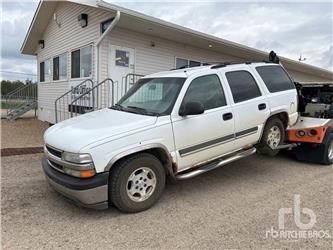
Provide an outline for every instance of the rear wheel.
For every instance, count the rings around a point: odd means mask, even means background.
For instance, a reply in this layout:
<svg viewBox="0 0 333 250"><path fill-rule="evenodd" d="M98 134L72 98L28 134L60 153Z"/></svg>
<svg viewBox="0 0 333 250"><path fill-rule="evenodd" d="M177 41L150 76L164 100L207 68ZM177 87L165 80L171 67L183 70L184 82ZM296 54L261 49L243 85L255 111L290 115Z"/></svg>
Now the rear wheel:
<svg viewBox="0 0 333 250"><path fill-rule="evenodd" d="M266 123L261 140L257 147L257 150L262 154L270 156L274 156L279 153L279 149L277 147L283 143L285 138L285 129L283 123L280 119L276 117L271 117Z"/></svg>
<svg viewBox="0 0 333 250"><path fill-rule="evenodd" d="M317 144L305 143L295 149L296 158L300 161L306 162L321 163L319 164L329 165L333 164L333 133L328 133L330 134L327 134L322 144Z"/></svg>
<svg viewBox="0 0 333 250"><path fill-rule="evenodd" d="M109 196L113 204L120 210L124 212L139 212L147 209L154 205L163 192L165 184L165 173L164 168L159 160L155 156L145 153L135 155L131 156L119 162L113 167L110 175Z"/></svg>

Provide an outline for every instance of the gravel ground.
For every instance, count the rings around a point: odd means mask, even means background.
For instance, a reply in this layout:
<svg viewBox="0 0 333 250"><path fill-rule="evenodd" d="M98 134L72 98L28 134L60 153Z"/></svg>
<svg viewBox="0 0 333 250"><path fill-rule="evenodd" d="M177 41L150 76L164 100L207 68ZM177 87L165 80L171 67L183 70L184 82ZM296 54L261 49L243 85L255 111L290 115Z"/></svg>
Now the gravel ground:
<svg viewBox="0 0 333 250"><path fill-rule="evenodd" d="M270 237L266 238L266 230L278 229L278 209L283 208L293 208L293 194L301 194L301 208L310 208L315 212L317 222L311 230L332 230L332 166L325 166L299 163L286 155L270 158L255 155L231 164L227 166L189 180L167 185L164 194L158 203L148 211L136 214L123 214L112 208L102 211L96 211L77 207L64 199L48 186L40 167L41 154L7 157L2 158L2 177L1 181L2 191L2 249L20 249L24 248L39 249L63 248L68 249L146 248L197 248L204 249L211 248L310 249L332 249L332 239L309 238L297 240L289 240ZM285 224L286 230L298 230L291 215L287 215ZM306 224L310 219L301 213L301 221Z"/></svg>
<svg viewBox="0 0 333 250"><path fill-rule="evenodd" d="M1 148L10 148L31 147L43 146L43 136L44 132L49 126L47 122L42 122L35 118L33 111L29 112L22 117L14 121L8 121L4 119L1 119Z"/></svg>

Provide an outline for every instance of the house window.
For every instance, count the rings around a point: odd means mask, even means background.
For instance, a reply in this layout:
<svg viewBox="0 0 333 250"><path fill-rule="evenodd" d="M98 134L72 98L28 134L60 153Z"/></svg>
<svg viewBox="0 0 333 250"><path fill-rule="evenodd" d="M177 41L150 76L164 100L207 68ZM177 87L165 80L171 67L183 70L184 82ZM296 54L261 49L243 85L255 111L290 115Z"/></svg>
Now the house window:
<svg viewBox="0 0 333 250"><path fill-rule="evenodd" d="M187 59L180 58L176 58L176 67L177 69L182 68L190 67L201 66L202 64L201 62Z"/></svg>
<svg viewBox="0 0 333 250"><path fill-rule="evenodd" d="M89 46L71 52L71 78L89 77L91 76L92 64L92 48L93 47Z"/></svg>
<svg viewBox="0 0 333 250"><path fill-rule="evenodd" d="M53 80L62 80L67 79L67 53L63 53L63 54L53 58Z"/></svg>
<svg viewBox="0 0 333 250"><path fill-rule="evenodd" d="M46 60L40 63L40 82L49 82L50 80L50 60Z"/></svg>

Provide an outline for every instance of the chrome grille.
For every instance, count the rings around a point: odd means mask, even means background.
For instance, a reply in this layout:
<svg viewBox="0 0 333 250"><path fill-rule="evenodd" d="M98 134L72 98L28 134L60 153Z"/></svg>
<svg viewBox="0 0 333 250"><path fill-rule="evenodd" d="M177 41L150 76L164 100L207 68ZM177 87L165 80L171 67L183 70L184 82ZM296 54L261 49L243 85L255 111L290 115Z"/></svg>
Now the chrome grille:
<svg viewBox="0 0 333 250"><path fill-rule="evenodd" d="M52 155L57 157L60 158L62 157L62 151L54 148L47 145L46 144L46 148L48 152Z"/></svg>

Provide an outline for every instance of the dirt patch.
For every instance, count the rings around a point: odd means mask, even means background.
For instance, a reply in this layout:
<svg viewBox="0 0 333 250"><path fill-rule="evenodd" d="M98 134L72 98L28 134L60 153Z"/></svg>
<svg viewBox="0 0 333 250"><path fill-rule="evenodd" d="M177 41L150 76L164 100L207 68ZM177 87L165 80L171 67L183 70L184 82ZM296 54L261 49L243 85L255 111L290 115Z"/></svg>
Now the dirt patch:
<svg viewBox="0 0 333 250"><path fill-rule="evenodd" d="M14 148L35 147L41 147L43 144L43 135L45 131L49 126L48 122L43 122L39 120L33 116L25 116L14 121L8 121L4 119L1 119L1 149L8 148Z"/></svg>

